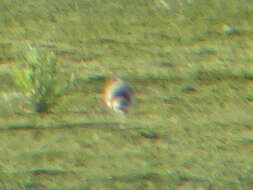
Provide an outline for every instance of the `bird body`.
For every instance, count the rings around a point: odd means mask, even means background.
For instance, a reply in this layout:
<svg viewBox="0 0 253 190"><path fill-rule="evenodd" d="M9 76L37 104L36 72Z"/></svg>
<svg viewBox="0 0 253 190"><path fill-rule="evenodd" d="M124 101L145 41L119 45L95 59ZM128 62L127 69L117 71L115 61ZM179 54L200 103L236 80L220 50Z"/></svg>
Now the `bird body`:
<svg viewBox="0 0 253 190"><path fill-rule="evenodd" d="M123 80L119 78L114 78L116 79L110 79L106 84L104 91L104 100L107 106L113 110L118 113L122 113L124 114L128 113L128 109L132 102L132 100L133 92L131 87L128 83Z"/></svg>

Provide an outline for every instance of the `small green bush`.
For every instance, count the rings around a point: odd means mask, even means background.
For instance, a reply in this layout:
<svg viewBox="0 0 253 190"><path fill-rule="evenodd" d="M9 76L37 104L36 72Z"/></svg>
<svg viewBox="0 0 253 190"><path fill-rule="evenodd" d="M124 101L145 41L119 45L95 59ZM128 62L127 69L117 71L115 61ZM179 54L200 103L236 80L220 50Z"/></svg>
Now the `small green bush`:
<svg viewBox="0 0 253 190"><path fill-rule="evenodd" d="M44 113L48 112L51 108L59 102L59 98L62 97L69 88L73 81L74 77L72 75L66 79L66 76L61 73L59 64L57 62L57 58L53 52L39 51L31 47L30 50L24 57L24 63L20 64L14 66L12 70L12 77L17 87L22 90L25 96L28 97L29 101L33 108L35 112Z"/></svg>

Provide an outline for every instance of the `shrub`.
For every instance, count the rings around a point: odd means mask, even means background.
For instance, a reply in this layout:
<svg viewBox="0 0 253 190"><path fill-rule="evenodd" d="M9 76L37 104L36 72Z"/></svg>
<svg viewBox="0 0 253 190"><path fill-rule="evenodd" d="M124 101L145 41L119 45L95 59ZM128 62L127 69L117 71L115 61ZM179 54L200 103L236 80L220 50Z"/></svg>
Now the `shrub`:
<svg viewBox="0 0 253 190"><path fill-rule="evenodd" d="M58 103L60 98L64 95L69 88L72 83L74 78L72 73L71 77L67 77L60 72L60 68L55 55L53 52L41 51L36 50L38 49L30 48L30 50L24 57L24 63L20 64L14 66L12 70L12 77L17 87L22 90L24 94L29 100L29 102L35 111L41 113L45 113L49 111L52 107Z"/></svg>

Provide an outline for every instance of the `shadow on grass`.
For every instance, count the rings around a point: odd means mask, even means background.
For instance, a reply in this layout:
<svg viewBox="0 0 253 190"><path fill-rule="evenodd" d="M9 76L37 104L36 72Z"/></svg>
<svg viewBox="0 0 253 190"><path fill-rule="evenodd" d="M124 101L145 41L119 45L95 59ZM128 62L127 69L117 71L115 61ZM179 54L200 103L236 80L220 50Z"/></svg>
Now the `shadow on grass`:
<svg viewBox="0 0 253 190"><path fill-rule="evenodd" d="M50 126L42 125L24 124L16 124L8 125L8 126L4 128L0 128L0 130L38 130L42 129L49 130L57 130L61 129L78 128L99 128L110 127L111 130L111 127L118 127L123 125L126 123L116 122L102 122L98 123L90 122L80 122L78 123L65 123L57 124Z"/></svg>
<svg viewBox="0 0 253 190"><path fill-rule="evenodd" d="M161 177L160 176L159 174L154 172L148 171L149 172L135 173L130 173L122 175L116 176L112 176L106 179L109 179L107 180L118 181L131 182L133 182L141 180L157 180Z"/></svg>
<svg viewBox="0 0 253 190"><path fill-rule="evenodd" d="M30 173L35 176L43 175L47 175L54 176L59 175L72 174L70 173L74 174L74 172L72 171L56 170L57 169L34 169L28 172L29 173Z"/></svg>

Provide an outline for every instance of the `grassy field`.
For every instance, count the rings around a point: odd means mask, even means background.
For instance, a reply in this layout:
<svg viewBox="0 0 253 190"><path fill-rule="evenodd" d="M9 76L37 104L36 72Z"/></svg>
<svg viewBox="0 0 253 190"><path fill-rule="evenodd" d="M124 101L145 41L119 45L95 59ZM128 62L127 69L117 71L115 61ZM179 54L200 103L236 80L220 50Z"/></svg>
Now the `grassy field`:
<svg viewBox="0 0 253 190"><path fill-rule="evenodd" d="M220 0L108 0L1 0L0 5L0 174L0 190L168 190L253 190L253 184L253 43L253 0L224 1ZM27 44L35 48L53 51L56 55L63 71L76 74L75 84L50 113L42 115L32 112L26 99L16 87L11 77L11 67L22 61ZM114 76L124 77L135 89L135 103L126 118L116 115L106 108L102 101L102 91L105 79Z"/></svg>

